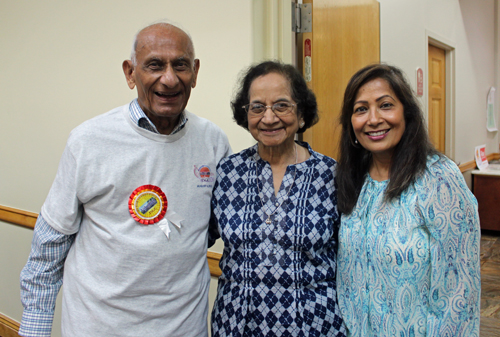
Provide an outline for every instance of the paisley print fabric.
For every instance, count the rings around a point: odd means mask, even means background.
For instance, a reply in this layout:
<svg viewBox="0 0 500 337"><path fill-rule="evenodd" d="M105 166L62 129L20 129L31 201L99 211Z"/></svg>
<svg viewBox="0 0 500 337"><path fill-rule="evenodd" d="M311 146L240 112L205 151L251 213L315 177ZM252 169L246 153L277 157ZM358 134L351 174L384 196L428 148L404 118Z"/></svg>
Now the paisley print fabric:
<svg viewBox="0 0 500 337"><path fill-rule="evenodd" d="M477 201L466 185L462 175L455 164L448 159L435 156L428 160L426 173L420 178L396 200L384 202L383 198L388 181L378 182L367 176L356 205L352 213L342 217L339 239L338 272L338 291L339 305L350 336L387 336L408 337L431 336L440 337L479 336L480 292L480 269L479 256L480 233Z"/></svg>
<svg viewBox="0 0 500 337"><path fill-rule="evenodd" d="M219 279L217 296L212 313L212 336L345 336L345 330L336 299L336 251L339 220L334 176L336 164L334 160L315 152L308 146L311 156L306 162L288 166L277 197L274 193L272 171L269 164L260 158L255 146L222 160L217 169L217 179L212 200L213 214L210 239L214 240L219 234L224 242L224 250L220 265L223 274ZM272 224L266 224L267 214L271 214Z"/></svg>

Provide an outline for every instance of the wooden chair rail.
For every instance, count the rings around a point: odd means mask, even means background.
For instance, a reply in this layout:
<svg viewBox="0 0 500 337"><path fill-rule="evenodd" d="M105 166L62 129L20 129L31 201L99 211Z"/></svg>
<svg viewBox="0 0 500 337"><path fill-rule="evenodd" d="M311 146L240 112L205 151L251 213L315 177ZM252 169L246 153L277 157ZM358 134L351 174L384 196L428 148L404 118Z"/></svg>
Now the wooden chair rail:
<svg viewBox="0 0 500 337"><path fill-rule="evenodd" d="M11 318L7 317L0 313L0 336L5 337L19 337L18 333L20 325L20 323L11 319Z"/></svg>
<svg viewBox="0 0 500 337"><path fill-rule="evenodd" d="M0 205L0 220L14 224L20 226L32 229L34 228L38 214L31 212L22 210Z"/></svg>
<svg viewBox="0 0 500 337"><path fill-rule="evenodd" d="M0 205L0 220L16 225L31 229L35 229L34 228L38 214L31 212L22 210ZM207 258L210 270L211 276L218 277L221 275L221 271L219 267L219 261L222 254L208 251L207 254Z"/></svg>
<svg viewBox="0 0 500 337"><path fill-rule="evenodd" d="M473 161L471 161L458 165L461 172L463 173L471 170L476 169L476 163L474 159ZM489 161L496 160L500 159L500 153L491 153L487 155L488 162Z"/></svg>
<svg viewBox="0 0 500 337"><path fill-rule="evenodd" d="M0 205L0 220L9 223L30 229L34 229L34 228L38 214L31 212L22 210ZM18 337L18 333L20 323L13 320L8 317L3 315L0 312L0 337ZM222 254L208 251L207 254L207 258L211 276L218 277L221 275L221 271L219 267L219 261Z"/></svg>

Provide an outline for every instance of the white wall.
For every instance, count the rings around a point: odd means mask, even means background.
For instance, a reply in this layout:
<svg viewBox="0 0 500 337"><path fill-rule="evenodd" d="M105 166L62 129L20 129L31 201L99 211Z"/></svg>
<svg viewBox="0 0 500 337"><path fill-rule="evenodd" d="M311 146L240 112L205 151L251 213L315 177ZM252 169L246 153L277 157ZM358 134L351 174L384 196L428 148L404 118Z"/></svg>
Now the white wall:
<svg viewBox="0 0 500 337"><path fill-rule="evenodd" d="M197 86L192 92L188 106L189 110L216 123L227 133L234 151L238 151L253 144L253 138L233 122L229 103L238 74L254 60L254 44L252 12L255 0L216 0L208 1L186 0L147 0L63 1L51 0L41 1L11 0L0 2L0 168L0 204L38 213L51 185L70 130L85 120L128 102L136 96L135 92L128 89L121 67L121 62L129 57L133 37L140 28L154 21L166 18L177 22L190 33L194 41L197 56L201 62ZM22 313L19 297L19 273L27 258L31 241L32 231L0 222L0 256L2 268L8 268L9 273L0 273L0 312L20 322ZM59 336L59 315L57 314L53 336Z"/></svg>
<svg viewBox="0 0 500 337"><path fill-rule="evenodd" d="M381 19L381 61L398 66L404 70L415 89L416 83L415 68L420 67L424 72L424 87L425 93L421 100L424 109L427 113L427 51L427 36L437 37L442 42L454 47L455 63L455 79L452 84L455 88L454 124L455 140L451 151L452 157L458 164L474 160L474 146L486 144L487 153L499 152L497 131L492 133L486 130L486 99L489 88L496 85L495 58L496 43L495 30L495 0L379 0ZM498 104L496 104L497 117L498 119Z"/></svg>

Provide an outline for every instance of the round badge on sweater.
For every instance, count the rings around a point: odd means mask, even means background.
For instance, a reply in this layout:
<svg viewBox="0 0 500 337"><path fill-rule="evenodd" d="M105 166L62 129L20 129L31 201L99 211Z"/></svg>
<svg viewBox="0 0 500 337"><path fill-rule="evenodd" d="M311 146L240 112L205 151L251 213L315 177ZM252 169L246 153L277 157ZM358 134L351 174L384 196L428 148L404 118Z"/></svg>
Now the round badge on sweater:
<svg viewBox="0 0 500 337"><path fill-rule="evenodd" d="M129 211L132 217L141 224L148 225L156 223L162 220L167 210L168 202L166 197L162 190L158 187L153 185L143 185L134 190L130 196L128 204L129 206Z"/></svg>

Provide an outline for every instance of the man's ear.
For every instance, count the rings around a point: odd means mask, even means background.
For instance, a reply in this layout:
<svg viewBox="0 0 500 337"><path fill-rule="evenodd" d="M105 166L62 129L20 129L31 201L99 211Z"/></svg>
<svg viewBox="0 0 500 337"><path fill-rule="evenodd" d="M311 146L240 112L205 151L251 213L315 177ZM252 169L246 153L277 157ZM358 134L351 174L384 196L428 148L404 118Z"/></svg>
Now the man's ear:
<svg viewBox="0 0 500 337"><path fill-rule="evenodd" d="M200 61L199 59L195 59L194 62L194 79L191 86L193 88L197 87L196 86L197 77L200 66Z"/></svg>
<svg viewBox="0 0 500 337"><path fill-rule="evenodd" d="M134 74L135 68L131 60L124 60L122 64L122 68L126 78L127 82L128 85L130 89L134 89L135 87L135 72Z"/></svg>

